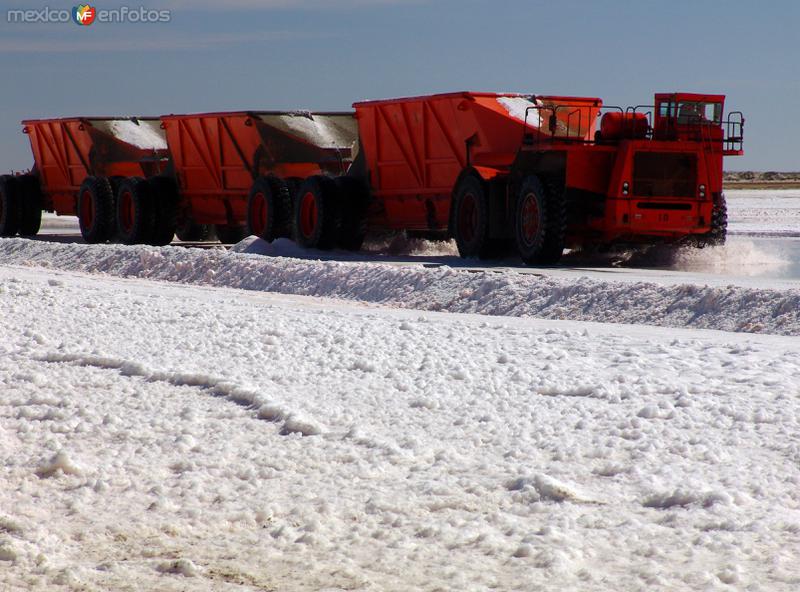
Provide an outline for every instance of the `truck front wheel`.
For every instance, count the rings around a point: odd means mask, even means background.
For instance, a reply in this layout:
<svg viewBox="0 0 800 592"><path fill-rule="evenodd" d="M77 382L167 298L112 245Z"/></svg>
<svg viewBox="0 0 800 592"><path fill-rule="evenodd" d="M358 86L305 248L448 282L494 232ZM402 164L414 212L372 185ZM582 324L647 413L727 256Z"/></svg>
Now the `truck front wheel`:
<svg viewBox="0 0 800 592"><path fill-rule="evenodd" d="M728 220L726 199L724 194L720 194L718 199L713 206L711 218L711 227L710 231L706 236L707 243L714 246L724 245L726 241Z"/></svg>

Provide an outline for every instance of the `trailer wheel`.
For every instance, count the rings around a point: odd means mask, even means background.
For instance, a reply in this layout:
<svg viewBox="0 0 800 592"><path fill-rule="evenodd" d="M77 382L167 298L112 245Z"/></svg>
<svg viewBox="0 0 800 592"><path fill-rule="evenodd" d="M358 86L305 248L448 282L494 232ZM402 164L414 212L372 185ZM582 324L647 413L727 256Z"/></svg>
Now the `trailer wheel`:
<svg viewBox="0 0 800 592"><path fill-rule="evenodd" d="M121 184L127 177L121 176L111 176L107 177L112 189L112 193L115 197L117 195Z"/></svg>
<svg viewBox="0 0 800 592"><path fill-rule="evenodd" d="M123 180L119 185L116 203L116 216L119 239L125 244L147 244L152 239L155 226L155 206L151 190L151 186L146 180L139 177L131 177Z"/></svg>
<svg viewBox="0 0 800 592"><path fill-rule="evenodd" d="M551 186L547 192L537 176L529 176L523 182L518 195L515 216L515 235L518 251L525 264L556 263L560 258L564 248L566 221L566 212L562 194L555 186Z"/></svg>
<svg viewBox="0 0 800 592"><path fill-rule="evenodd" d="M179 240L186 242L203 242L213 240L215 236L213 225L207 224L198 224L187 218L177 225L175 233Z"/></svg>
<svg viewBox="0 0 800 592"><path fill-rule="evenodd" d="M489 258L494 252L494 245L489 236L489 212L488 193L485 184L478 178L471 174L462 177L456 188L452 206L452 220L451 227L455 238L459 253L462 258L474 257Z"/></svg>
<svg viewBox="0 0 800 592"><path fill-rule="evenodd" d="M114 199L110 182L107 178L90 176L86 178L79 189L78 200L78 213L81 233L86 243L102 243L112 238L115 228Z"/></svg>
<svg viewBox="0 0 800 592"><path fill-rule="evenodd" d="M19 188L19 183L17 178L11 175L2 175L0 178L0 236L5 237L10 237L16 235L19 228L22 216L22 205L20 201Z"/></svg>
<svg viewBox="0 0 800 592"><path fill-rule="evenodd" d="M158 176L148 179L153 201L155 213L155 222L150 244L156 246L164 246L171 243L176 233L178 200L179 200L178 189L174 181L167 177Z"/></svg>
<svg viewBox="0 0 800 592"><path fill-rule="evenodd" d="M219 225L215 225L216 235L219 240L222 244L236 244L248 236L247 230L245 226L231 225Z"/></svg>
<svg viewBox="0 0 800 592"><path fill-rule="evenodd" d="M43 197L40 186L38 177L31 174L27 174L19 177L19 194L22 199L21 208L21 218L19 231L21 236L31 237L37 235L41 227L41 223L43 204Z"/></svg>
<svg viewBox="0 0 800 592"><path fill-rule="evenodd" d="M341 227L341 214L336 183L330 178L322 176L312 176L305 180L298 190L294 206L294 233L296 242L301 246L307 248L329 249L334 247Z"/></svg>
<svg viewBox="0 0 800 592"><path fill-rule="evenodd" d="M283 236L287 236L291 218L291 197L288 186L284 181L274 176L262 176L255 180L249 193L247 211L247 235L254 235L268 242Z"/></svg>
<svg viewBox="0 0 800 592"><path fill-rule="evenodd" d="M341 223L337 239L337 245L345 250L358 251L361 247L367 232L367 208L369 200L369 189L363 181L354 177L340 176L335 179L341 210Z"/></svg>

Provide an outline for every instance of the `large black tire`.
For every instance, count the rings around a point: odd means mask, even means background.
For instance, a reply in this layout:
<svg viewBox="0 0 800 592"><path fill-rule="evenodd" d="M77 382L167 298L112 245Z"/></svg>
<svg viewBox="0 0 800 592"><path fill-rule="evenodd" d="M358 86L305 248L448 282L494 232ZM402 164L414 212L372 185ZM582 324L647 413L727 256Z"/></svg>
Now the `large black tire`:
<svg viewBox="0 0 800 592"><path fill-rule="evenodd" d="M337 187L333 179L323 176L313 176L306 179L300 187L296 195L294 206L293 229L296 243L305 248L330 249L334 247L341 231L341 211Z"/></svg>
<svg viewBox="0 0 800 592"><path fill-rule="evenodd" d="M116 221L113 192L108 178L91 176L86 178L79 189L78 200L78 214L81 233L86 243L101 243L109 240L115 235Z"/></svg>
<svg viewBox="0 0 800 592"><path fill-rule="evenodd" d="M174 180L168 177L153 177L148 180L152 196L155 213L155 220L153 232L150 243L155 246L164 246L171 243L176 233L179 192Z"/></svg>
<svg viewBox="0 0 800 592"><path fill-rule="evenodd" d="M116 201L116 215L118 238L123 244L148 244L152 239L155 227L155 206L150 185L147 180L137 177L131 177L123 180L119 185Z"/></svg>
<svg viewBox="0 0 800 592"><path fill-rule="evenodd" d="M271 243L274 239L288 236L291 227L292 209L291 195L287 183L275 176L262 176L255 180L250 190L247 209L247 234L256 236Z"/></svg>
<svg viewBox="0 0 800 592"><path fill-rule="evenodd" d="M176 226L175 234L179 240L186 242L203 242L213 240L216 236L214 230L214 226L209 224L198 224L187 218L185 219Z"/></svg>
<svg viewBox="0 0 800 592"><path fill-rule="evenodd" d="M494 244L489 235L489 195L488 188L484 182L472 174L462 176L455 189L451 209L451 231L456 241L459 253L462 258L478 257L483 258L491 257L494 253Z"/></svg>
<svg viewBox="0 0 800 592"><path fill-rule="evenodd" d="M352 251L358 251L361 247L367 233L367 209L369 201L369 189L363 181L354 177L342 176L335 179L341 211L341 222L337 239L337 245L341 248Z"/></svg>
<svg viewBox="0 0 800 592"><path fill-rule="evenodd" d="M222 244L236 244L248 236L247 230L245 226L233 225L235 226L225 225L215 225L216 236Z"/></svg>
<svg viewBox="0 0 800 592"><path fill-rule="evenodd" d="M529 176L523 181L518 194L515 212L515 238L518 251L525 264L552 264L558 262L563 252L566 232L566 209L562 190L554 183L549 185L547 191L538 176Z"/></svg>
<svg viewBox="0 0 800 592"><path fill-rule="evenodd" d="M112 189L112 193L115 197L117 195L121 184L127 177L121 176L113 176L107 177Z"/></svg>
<svg viewBox="0 0 800 592"><path fill-rule="evenodd" d="M40 185L38 176L30 174L26 174L19 177L19 194L21 198L21 218L19 232L21 236L31 237L37 235L41 227L41 223L43 204L43 196Z"/></svg>
<svg viewBox="0 0 800 592"><path fill-rule="evenodd" d="M719 246L725 244L727 237L727 227L728 223L727 206L725 195L721 193L712 210L711 223L711 228L710 232L706 234L706 243L712 246Z"/></svg>
<svg viewBox="0 0 800 592"><path fill-rule="evenodd" d="M20 198L20 185L17 177L10 175L0 176L0 237L11 237L16 235L20 227L22 216L22 204Z"/></svg>

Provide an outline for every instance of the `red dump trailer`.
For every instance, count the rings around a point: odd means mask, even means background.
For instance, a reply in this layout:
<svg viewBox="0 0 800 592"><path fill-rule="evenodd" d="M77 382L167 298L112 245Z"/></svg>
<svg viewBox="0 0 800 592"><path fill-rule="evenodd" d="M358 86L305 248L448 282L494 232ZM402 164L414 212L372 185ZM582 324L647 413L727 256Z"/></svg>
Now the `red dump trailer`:
<svg viewBox="0 0 800 592"><path fill-rule="evenodd" d="M349 167L357 146L357 127L352 112L317 113L299 112L238 112L164 116L160 118L77 118L23 121L24 129L30 138L36 165L28 175L0 177L0 234L5 236L37 234L43 210L79 217L82 235L89 243L116 239L128 244L168 244L177 230L179 237L191 240L207 238L212 224L222 242L234 242L249 233L269 239L291 235L292 192L301 181L311 175L342 175Z"/></svg>
<svg viewBox="0 0 800 592"><path fill-rule="evenodd" d="M173 172L181 199L180 219L191 221L199 233L204 231L197 225L214 225L222 242L235 242L250 233L269 240L291 234L292 193L299 182L312 175L343 175L349 167L357 146L357 127L352 112L249 112L236 112L161 116L173 164Z"/></svg>
<svg viewBox="0 0 800 592"><path fill-rule="evenodd" d="M164 171L168 164L167 146L158 118L129 118L77 117L58 119L28 120L22 122L24 131L29 137L36 165L29 174L14 177L6 175L0 179L0 236L12 236L18 232L24 236L35 235L39 229L42 210L64 215L78 215L83 236L89 242L100 242L110 239L115 231L113 212L114 194L124 178L154 176Z"/></svg>
<svg viewBox="0 0 800 592"><path fill-rule="evenodd" d="M693 236L700 242L724 242L727 219L722 183L722 156L741 154L743 117L738 111L723 119L724 96L681 93L657 94L653 105L625 108L604 106L599 98L463 92L427 96L355 103L361 153L346 177L334 183L322 177L309 178L296 196L295 224L298 241L306 246L327 247L338 241L343 246L365 227L435 232L455 237L461 256L489 257L502 251L512 242L526 263L553 263L559 259L565 247L640 242L679 241Z"/></svg>

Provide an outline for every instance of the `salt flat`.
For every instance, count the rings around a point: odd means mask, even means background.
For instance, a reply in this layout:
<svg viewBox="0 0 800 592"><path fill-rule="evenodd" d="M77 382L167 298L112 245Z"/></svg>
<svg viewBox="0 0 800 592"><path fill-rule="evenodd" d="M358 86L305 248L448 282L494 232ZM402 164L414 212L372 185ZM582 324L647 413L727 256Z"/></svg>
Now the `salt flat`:
<svg viewBox="0 0 800 592"><path fill-rule="evenodd" d="M487 272L259 256L240 253L116 246L52 245L18 239L0 241L0 455L0 590L525 590L796 590L800 585L800 347L796 282L774 279L718 283L710 273L668 280L595 276Z"/></svg>

